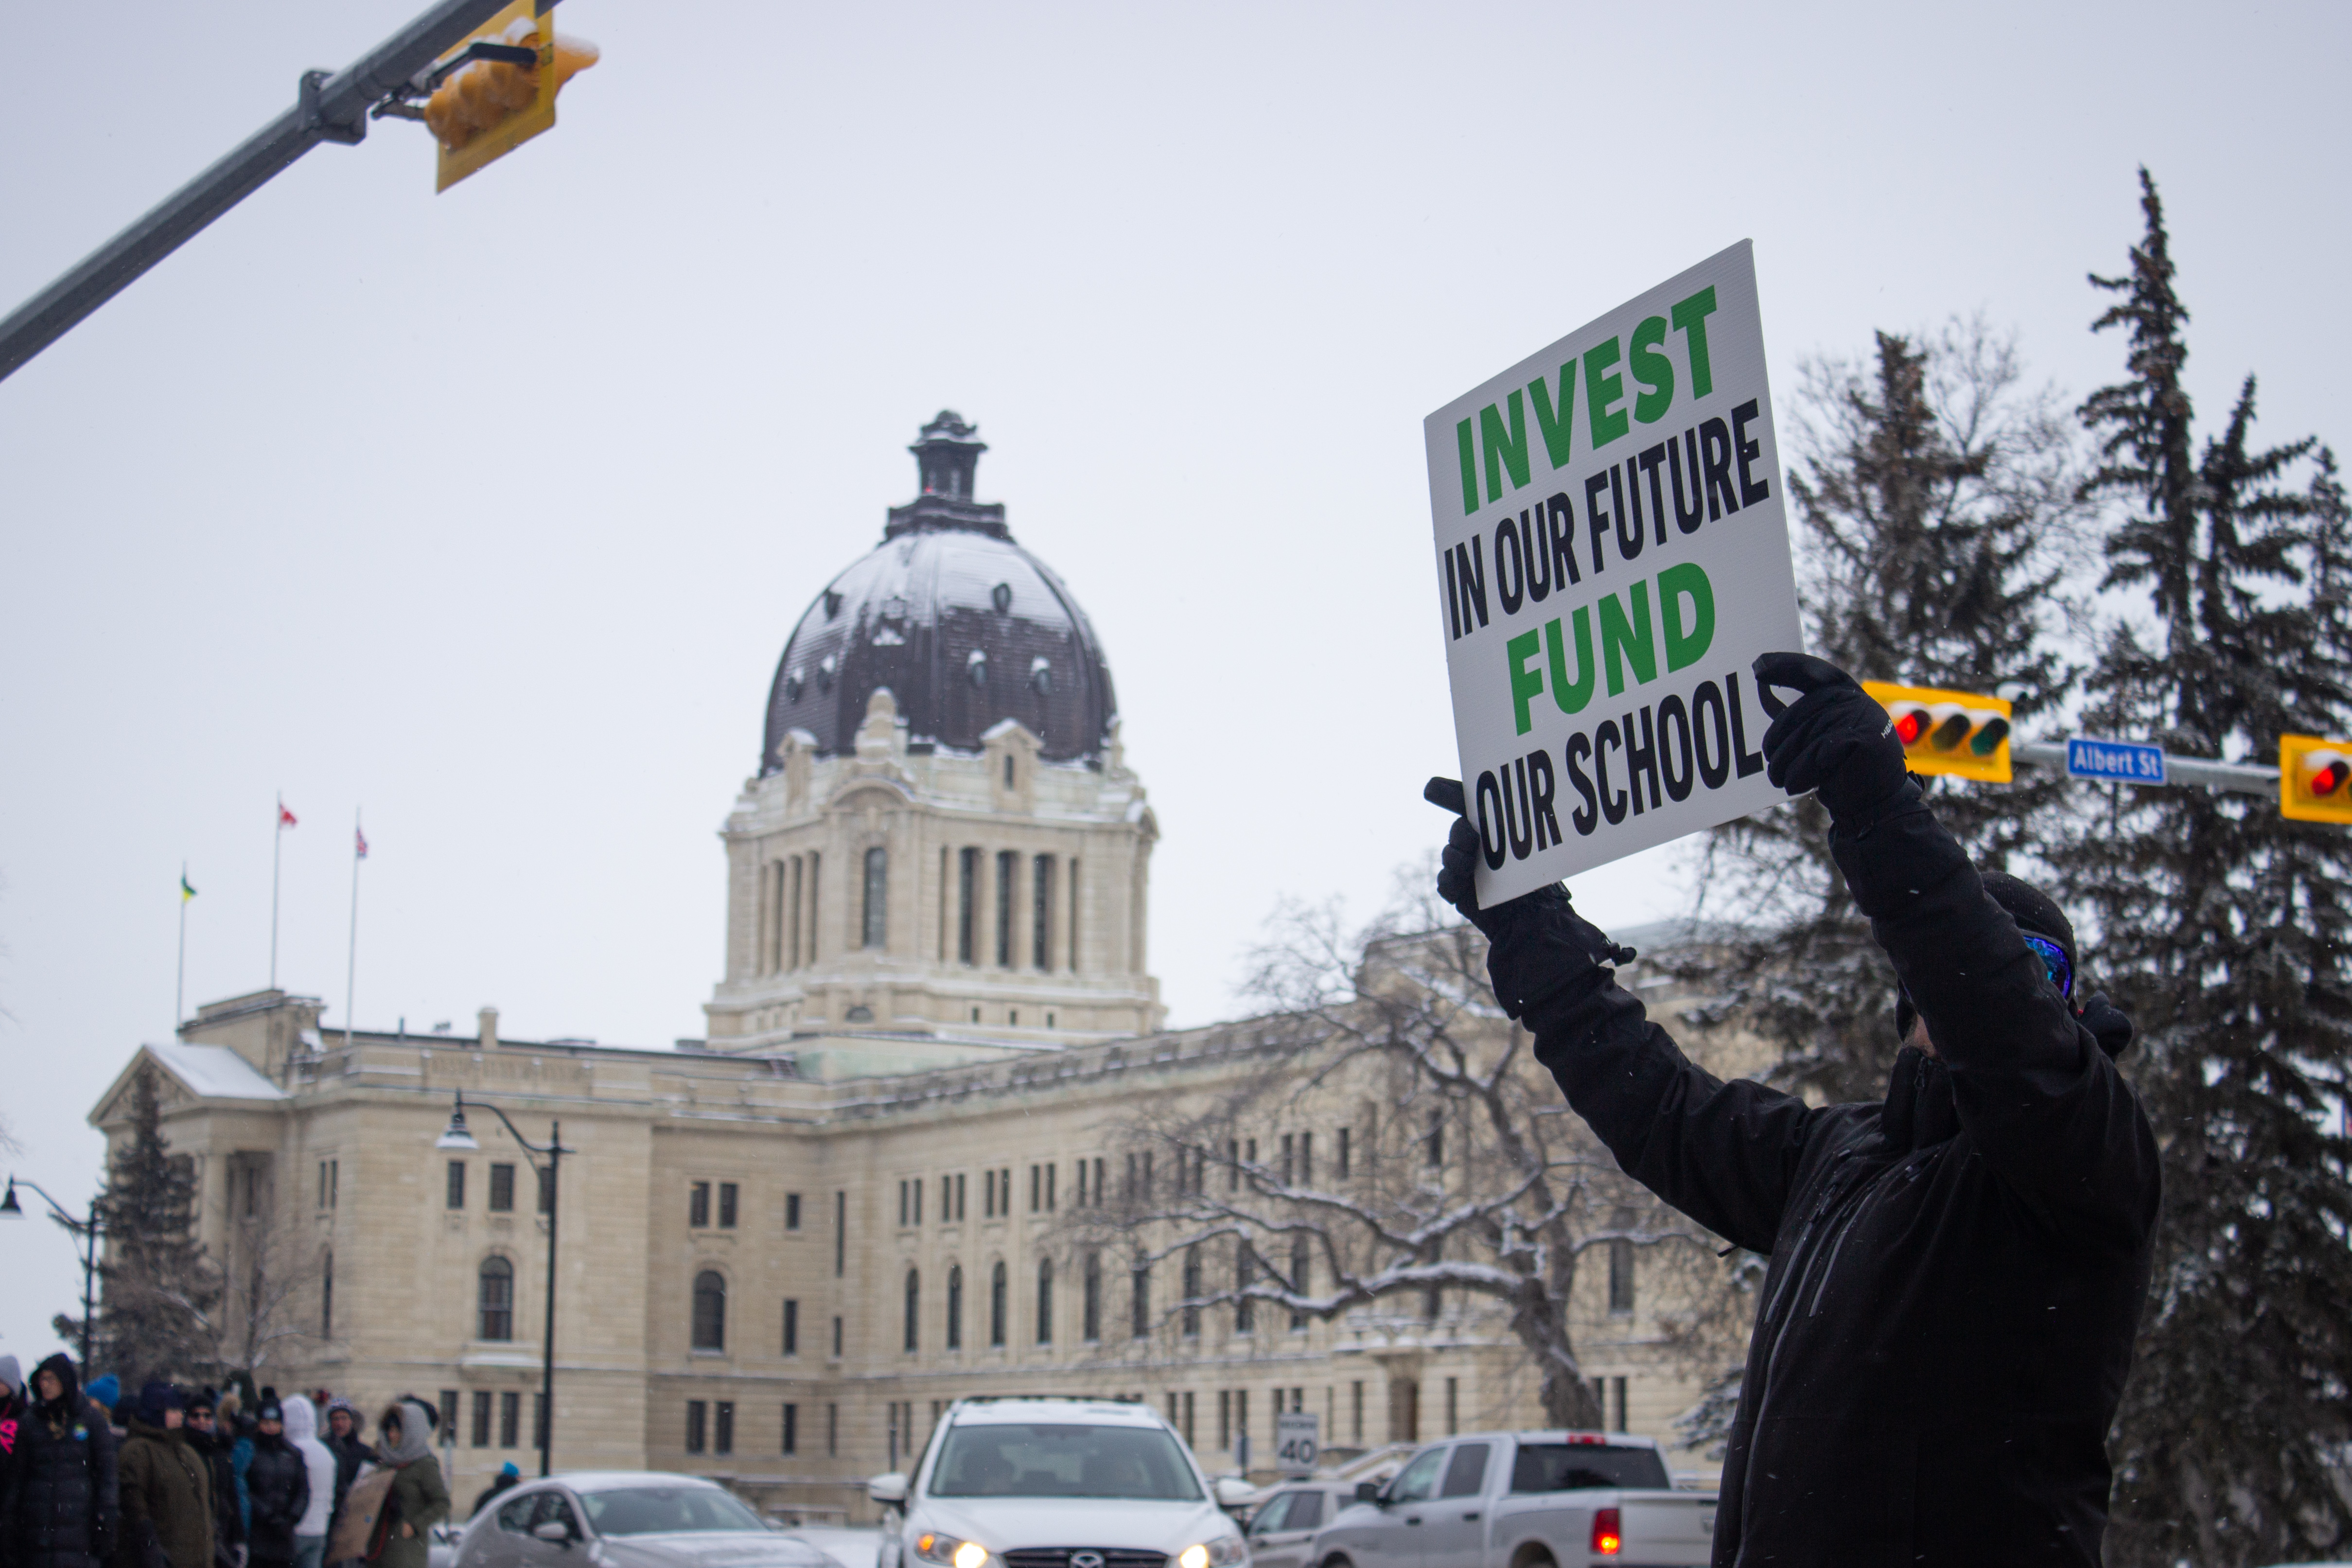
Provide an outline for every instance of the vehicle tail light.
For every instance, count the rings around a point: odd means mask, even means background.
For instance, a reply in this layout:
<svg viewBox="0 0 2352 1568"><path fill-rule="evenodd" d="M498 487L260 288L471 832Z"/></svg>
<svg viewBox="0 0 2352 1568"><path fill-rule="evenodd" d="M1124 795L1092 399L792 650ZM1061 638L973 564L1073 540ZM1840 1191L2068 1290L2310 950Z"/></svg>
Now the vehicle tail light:
<svg viewBox="0 0 2352 1568"><path fill-rule="evenodd" d="M1622 1542L1620 1509L1612 1507L1594 1510L1591 1538L1591 1550L1595 1555L1612 1556L1621 1552Z"/></svg>

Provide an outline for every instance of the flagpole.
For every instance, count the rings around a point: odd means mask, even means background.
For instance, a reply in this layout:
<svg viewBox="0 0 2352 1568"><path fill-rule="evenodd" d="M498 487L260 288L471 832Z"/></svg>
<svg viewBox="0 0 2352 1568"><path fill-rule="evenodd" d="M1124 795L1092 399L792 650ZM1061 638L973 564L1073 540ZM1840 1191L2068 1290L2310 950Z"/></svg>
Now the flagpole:
<svg viewBox="0 0 2352 1568"><path fill-rule="evenodd" d="M184 859L181 884L184 890L180 900L179 921L177 977L175 983L174 1032L175 1037L184 1018L185 930L185 910L189 900L184 892L187 883L186 864Z"/></svg>
<svg viewBox="0 0 2352 1568"><path fill-rule="evenodd" d="M282 791L278 797L278 816L273 822L273 871L268 989L276 990L276 972L278 957L279 913L279 873L282 858L283 810Z"/></svg>
<svg viewBox="0 0 2352 1568"><path fill-rule="evenodd" d="M353 862L350 924L349 949L347 960L347 994L345 1039L346 1049L350 1049L352 1035L352 1014L355 994L356 923L360 864L363 858L359 847L363 841L359 811L355 809Z"/></svg>

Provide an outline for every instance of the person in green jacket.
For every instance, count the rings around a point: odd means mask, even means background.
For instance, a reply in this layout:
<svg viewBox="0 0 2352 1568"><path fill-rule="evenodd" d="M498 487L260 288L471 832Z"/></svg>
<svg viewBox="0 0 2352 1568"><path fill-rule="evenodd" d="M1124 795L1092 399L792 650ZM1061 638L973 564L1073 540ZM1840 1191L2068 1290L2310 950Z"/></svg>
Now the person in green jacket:
<svg viewBox="0 0 2352 1568"><path fill-rule="evenodd" d="M190 1443L183 1424L185 1399L181 1391L161 1381L145 1384L128 1420L128 1435L118 1454L120 1527L115 1546L115 1568L214 1568L215 1531L209 1468ZM411 1568L425 1568L422 1553Z"/></svg>
<svg viewBox="0 0 2352 1568"><path fill-rule="evenodd" d="M430 1447L432 1424L424 1408L415 1401L401 1401L386 1408L380 1418L378 1449L384 1465L398 1471L391 1487L390 1504L394 1524L374 1568L428 1568L430 1527L448 1518L452 1500Z"/></svg>

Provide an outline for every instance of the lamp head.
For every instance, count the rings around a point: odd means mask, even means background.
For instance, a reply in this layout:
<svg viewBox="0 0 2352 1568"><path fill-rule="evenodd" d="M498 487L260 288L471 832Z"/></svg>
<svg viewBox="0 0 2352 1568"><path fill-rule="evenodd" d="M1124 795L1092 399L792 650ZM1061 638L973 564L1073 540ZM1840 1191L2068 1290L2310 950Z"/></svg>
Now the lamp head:
<svg viewBox="0 0 2352 1568"><path fill-rule="evenodd" d="M478 1152L480 1145L467 1128L461 1094L455 1106L447 1127L436 1141L436 1148L447 1151Z"/></svg>
<svg viewBox="0 0 2352 1568"><path fill-rule="evenodd" d="M23 1217L22 1208L17 1198L13 1177L7 1183L5 1198L0 1198L0 1218L18 1219Z"/></svg>

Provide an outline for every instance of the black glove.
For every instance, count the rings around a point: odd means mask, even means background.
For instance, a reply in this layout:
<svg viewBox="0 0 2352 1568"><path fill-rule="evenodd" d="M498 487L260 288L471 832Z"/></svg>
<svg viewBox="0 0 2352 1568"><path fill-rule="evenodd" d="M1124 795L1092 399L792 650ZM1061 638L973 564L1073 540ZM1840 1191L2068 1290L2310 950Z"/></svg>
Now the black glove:
<svg viewBox="0 0 2352 1568"><path fill-rule="evenodd" d="M2094 993L2089 996L2079 1016L2084 1025L2090 1028L2101 1047L2110 1058L2119 1058L2129 1047L2135 1036L2135 1028L2130 1017L2115 1005L2105 993Z"/></svg>
<svg viewBox="0 0 2352 1568"><path fill-rule="evenodd" d="M1604 976L1600 964L1633 963L1637 951L1617 944L1574 912L1566 888L1556 882L1488 909L1481 909L1475 887L1475 868L1483 848L1477 828L1464 816L1465 796L1459 781L1433 777L1424 789L1424 797L1456 815L1440 859L1439 895L1488 938L1488 974L1498 1001L1508 1016L1519 1019L1526 1008L1571 988L1595 989Z"/></svg>
<svg viewBox="0 0 2352 1568"><path fill-rule="evenodd" d="M1908 776L1906 754L1889 713L1847 673L1825 660L1798 653L1778 652L1760 655L1752 665L1760 701L1773 720L1762 742L1769 781L1795 796L1814 791L1834 819L1848 819L1882 804L1903 787ZM1794 704L1784 703L1772 693L1776 685L1802 693Z"/></svg>

